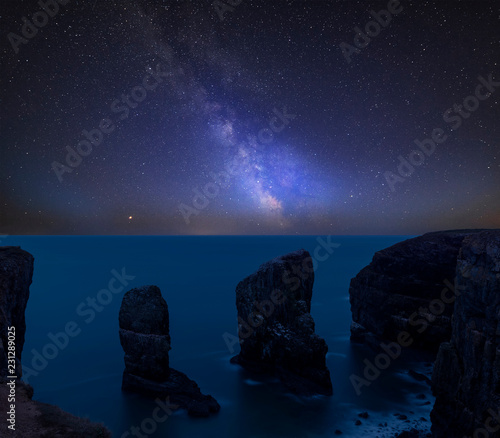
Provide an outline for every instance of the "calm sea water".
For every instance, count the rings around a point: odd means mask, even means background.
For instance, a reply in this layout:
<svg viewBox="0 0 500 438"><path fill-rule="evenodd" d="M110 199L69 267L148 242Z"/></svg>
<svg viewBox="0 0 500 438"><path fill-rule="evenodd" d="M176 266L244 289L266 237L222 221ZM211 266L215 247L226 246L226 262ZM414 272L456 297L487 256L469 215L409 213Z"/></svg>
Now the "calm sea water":
<svg viewBox="0 0 500 438"><path fill-rule="evenodd" d="M193 419L178 410L164 422L155 425L156 432L144 436L165 437L239 437L331 437L338 428L347 436L381 436L372 425L392 419L395 412L419 411L416 415L428 415L429 408L415 408L415 394L426 391L424 385L407 378L403 359L397 362L358 397L348 377L353 373L362 374L363 358L373 358L373 354L349 342L350 310L348 295L349 282L371 259L374 252L407 238L403 236L352 237L346 236L329 238L339 245L326 260L318 263L313 293L312 314L316 322L316 331L329 345L327 364L330 370L334 389L333 397L300 398L287 393L277 381L260 379L229 363L229 359L238 352L238 345L232 352L223 339L225 332L236 336L235 286L242 279L256 270L260 264L274 257L302 248L313 252L318 245L318 237L124 237L10 236L4 244L20 246L35 256L35 270L26 314L27 328L22 364L37 372L36 376L24 373L35 389L35 399L55 404L72 413L102 422L118 437L152 416L156 401L120 391L124 362L118 334L118 314L123 293L130 288L150 284L158 285L169 306L172 347L170 354L171 366L185 373L197 382L203 393L212 394L221 404L221 412L207 419ZM39 354L50 341L49 333L63 332L68 322L74 322L80 333L44 365L34 362L39 371L32 367L35 349ZM132 277L122 292L112 296L111 302L92 312L86 299L95 299L113 276L111 270L122 271ZM371 420L360 426L354 425L358 412L369 411ZM147 433L153 425L145 422ZM54 355L50 349L44 352Z"/></svg>

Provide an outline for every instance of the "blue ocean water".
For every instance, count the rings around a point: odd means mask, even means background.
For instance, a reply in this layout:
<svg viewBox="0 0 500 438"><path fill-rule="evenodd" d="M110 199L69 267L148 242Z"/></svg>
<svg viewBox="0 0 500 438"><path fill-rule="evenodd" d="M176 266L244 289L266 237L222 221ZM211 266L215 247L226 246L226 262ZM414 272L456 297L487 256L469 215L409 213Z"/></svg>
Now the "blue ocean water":
<svg viewBox="0 0 500 438"><path fill-rule="evenodd" d="M352 373L362 376L365 358L373 358L373 353L348 341L351 316L348 295L349 280L371 261L373 253L410 236L259 237L113 236L10 236L4 244L20 246L35 256L35 269L26 315L27 329L23 357L25 379L35 388L35 399L57 405L72 413L105 423L116 437L127 436L135 425L146 437L216 437L220 438L295 437L331 437L338 428L346 436L385 436L377 425L394 419L394 412L427 416L430 408L416 406L416 394L429 392L425 384L408 379L404 358L396 362L358 396L350 380ZM226 344L225 339L237 334L235 299L235 285L269 259L303 247L313 253L320 244L319 240L334 242L326 259L317 262L312 307L317 332L329 345L327 360L335 394L331 397L300 398L286 392L278 381L254 377L228 360L238 352L238 345ZM221 412L207 419L192 419L182 411L176 411L163 422L148 421L157 406L156 401L121 392L121 380L124 364L118 333L118 313L124 291L146 284L158 285L169 306L171 339L170 364L197 382L203 393L213 395L221 405ZM47 346L57 332L63 332L68 324L75 336L55 350ZM101 292L118 275L127 286L112 295ZM358 412L370 412L370 419L355 427Z"/></svg>

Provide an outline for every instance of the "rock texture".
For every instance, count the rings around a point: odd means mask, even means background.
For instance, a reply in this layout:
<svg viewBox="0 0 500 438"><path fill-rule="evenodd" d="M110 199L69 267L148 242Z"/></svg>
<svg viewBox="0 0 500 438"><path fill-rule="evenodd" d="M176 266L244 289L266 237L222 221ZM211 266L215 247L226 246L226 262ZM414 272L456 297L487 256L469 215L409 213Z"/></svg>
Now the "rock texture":
<svg viewBox="0 0 500 438"><path fill-rule="evenodd" d="M19 247L7 246L9 247L0 247L0 336L1 340L0 347L0 376L7 376L8 370L7 363L8 327L15 326L16 360L16 374L19 379L22 375L21 358L22 351L24 344L26 327L25 320L25 311L29 296L29 287L32 281L34 262L33 256Z"/></svg>
<svg viewBox="0 0 500 438"><path fill-rule="evenodd" d="M457 284L460 294L457 299L453 319L451 341L441 345L435 365L432 381L436 400L431 416L433 424L432 428L433 438L460 438L468 436L500 437L500 231L486 231L466 238L460 251L456 268Z"/></svg>
<svg viewBox="0 0 500 438"><path fill-rule="evenodd" d="M154 397L168 397L171 404L188 410L189 414L195 416L205 416L218 411L220 407L214 398L209 395L203 395L195 382L191 380L184 374L169 367L169 356L170 344L168 307L157 286L145 286L130 290L124 295L119 314L119 331L120 341L125 353L125 370L123 374L122 389L132 391Z"/></svg>
<svg viewBox="0 0 500 438"><path fill-rule="evenodd" d="M436 352L442 342L449 341L451 334L451 318L453 311L453 302L436 311L431 311L430 304L433 300L440 298L444 288L453 289L456 262L463 239L482 230L458 230L452 231L430 233L398 243L375 254L371 263L363 269L351 281L349 292L353 322L351 328L351 340L363 342L375 348L384 340L397 341L398 334L404 331L410 333L414 341L412 346Z"/></svg>
<svg viewBox="0 0 500 438"><path fill-rule="evenodd" d="M324 340L315 334L315 324L310 313L314 274L311 256L306 250L299 250L264 263L257 271L240 282L236 288L236 302L241 350L231 361L253 371L268 373L279 377L288 388L297 394L332 394L332 386L329 372L326 366L326 355L328 348Z"/></svg>

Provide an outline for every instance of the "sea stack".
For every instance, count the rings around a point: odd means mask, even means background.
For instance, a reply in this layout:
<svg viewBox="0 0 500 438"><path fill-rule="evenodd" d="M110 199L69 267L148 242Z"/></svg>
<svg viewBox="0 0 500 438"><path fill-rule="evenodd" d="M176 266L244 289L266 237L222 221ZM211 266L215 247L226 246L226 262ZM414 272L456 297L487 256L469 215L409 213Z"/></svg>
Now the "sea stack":
<svg viewBox="0 0 500 438"><path fill-rule="evenodd" d="M196 416L206 416L219 411L220 407L212 396L202 394L197 384L184 374L169 367L169 355L170 345L168 305L162 296L159 288L155 286L143 286L129 291L124 295L119 314L119 331L120 341L125 353L125 369L123 374L122 389L153 397L169 397L169 402L174 406L187 409L189 415Z"/></svg>
<svg viewBox="0 0 500 438"><path fill-rule="evenodd" d="M303 249L273 259L265 263L254 273L242 280L236 287L236 304L238 316L238 333L241 349L240 353L231 359L232 363L238 364L252 371L277 376L292 392L302 395L311 395L315 394L332 395L332 387L329 371L326 366L326 354L328 350L326 342L315 333L315 324L310 313L314 276L314 271L310 254Z"/></svg>
<svg viewBox="0 0 500 438"><path fill-rule="evenodd" d="M19 247L9 246L4 247L0 247L0 335L1 339L0 346L0 376L16 375L18 379L22 376L21 358L22 350L24 345L26 328L25 317L25 311L29 296L29 290L32 280L34 264L34 257L29 253L23 250ZM15 358L15 374L9 373L8 361L8 339L9 333L14 334L16 351ZM14 332L8 330L9 327L14 327Z"/></svg>
<svg viewBox="0 0 500 438"><path fill-rule="evenodd" d="M456 272L458 295L453 316L451 341L441 345L435 365L432 380L436 401L431 415L433 438L461 438L465 436L500 437L500 231L484 231L484 232L467 237L464 241L458 257Z"/></svg>

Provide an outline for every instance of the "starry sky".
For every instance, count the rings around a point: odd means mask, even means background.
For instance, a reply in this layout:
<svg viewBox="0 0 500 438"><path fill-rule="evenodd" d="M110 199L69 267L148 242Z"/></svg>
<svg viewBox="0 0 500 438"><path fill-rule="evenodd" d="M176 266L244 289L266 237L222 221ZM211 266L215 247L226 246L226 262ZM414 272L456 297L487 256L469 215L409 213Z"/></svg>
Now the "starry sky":
<svg viewBox="0 0 500 438"><path fill-rule="evenodd" d="M415 234L438 229L500 227L500 3L496 0L457 1L223 0L144 0L3 1L1 15L0 148L0 234Z"/></svg>

